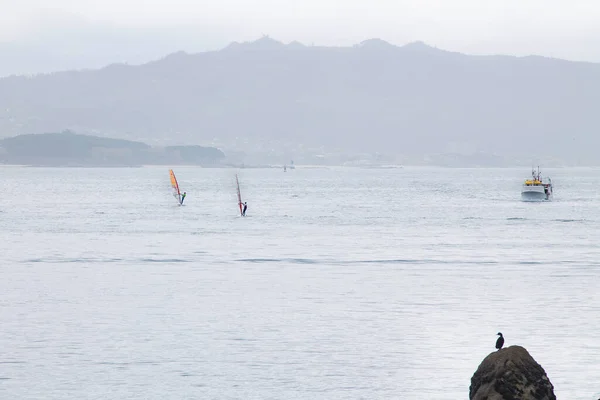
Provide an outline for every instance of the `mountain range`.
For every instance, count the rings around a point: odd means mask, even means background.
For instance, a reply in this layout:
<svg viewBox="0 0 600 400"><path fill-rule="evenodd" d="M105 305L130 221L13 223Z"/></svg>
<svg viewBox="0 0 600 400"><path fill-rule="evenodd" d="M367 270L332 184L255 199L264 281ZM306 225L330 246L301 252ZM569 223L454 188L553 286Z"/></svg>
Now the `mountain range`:
<svg viewBox="0 0 600 400"><path fill-rule="evenodd" d="M254 155L266 160L359 159L363 157L390 163L466 165L528 165L540 163L547 165L597 165L596 149L600 143L600 112L600 64L567 61L540 57L474 56L445 51L418 42L399 47L378 39L371 39L351 47L306 46L296 42L285 44L267 37L252 42L231 44L222 50L195 54L175 53L153 62L135 66L115 64L96 70L79 70L29 76L13 76L0 79L0 137L31 133L53 132L67 129L80 133L142 141L155 145L199 144L222 148L229 154Z"/></svg>

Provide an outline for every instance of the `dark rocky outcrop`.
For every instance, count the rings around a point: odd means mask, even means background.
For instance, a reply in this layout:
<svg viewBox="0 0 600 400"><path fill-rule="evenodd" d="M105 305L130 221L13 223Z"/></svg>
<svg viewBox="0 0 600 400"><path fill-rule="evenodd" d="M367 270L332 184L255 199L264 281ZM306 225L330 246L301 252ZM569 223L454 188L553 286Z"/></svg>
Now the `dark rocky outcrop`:
<svg viewBox="0 0 600 400"><path fill-rule="evenodd" d="M471 379L469 400L556 400L552 385L543 368L531 356L526 349L520 346L512 346L492 353L484 359Z"/></svg>

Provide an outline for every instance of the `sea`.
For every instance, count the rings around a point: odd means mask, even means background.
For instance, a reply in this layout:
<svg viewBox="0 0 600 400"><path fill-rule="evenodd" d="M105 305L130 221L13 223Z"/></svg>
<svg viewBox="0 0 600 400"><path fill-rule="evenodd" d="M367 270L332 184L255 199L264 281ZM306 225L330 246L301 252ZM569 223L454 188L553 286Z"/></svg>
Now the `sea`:
<svg viewBox="0 0 600 400"><path fill-rule="evenodd" d="M414 167L367 168L298 166L295 170L174 167L182 191L188 192L183 207L172 196L168 167L116 168L46 168L3 166L0 171L0 399L468 399L470 379L483 359L493 351L498 332L504 333L505 346L522 345L545 370L560 400L597 400L600 396L600 168L542 168L543 175L552 177L555 194L553 202L521 202L520 185L531 173L529 168L470 169ZM238 174L242 199L248 203L247 217L240 217L234 174Z"/></svg>

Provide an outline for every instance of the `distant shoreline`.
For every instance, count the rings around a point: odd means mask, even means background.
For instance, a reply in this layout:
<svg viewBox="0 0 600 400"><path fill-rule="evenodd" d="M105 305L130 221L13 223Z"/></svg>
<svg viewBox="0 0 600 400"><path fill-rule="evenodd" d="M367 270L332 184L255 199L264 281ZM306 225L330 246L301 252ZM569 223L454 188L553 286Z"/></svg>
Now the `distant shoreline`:
<svg viewBox="0 0 600 400"><path fill-rule="evenodd" d="M214 147L205 147L197 145L154 147L141 142L78 134L68 131L57 133L33 134L16 136L0 140L0 164L47 167L139 167L143 165L177 165L186 164L200 166L222 165L226 157L222 151Z"/></svg>
<svg viewBox="0 0 600 400"><path fill-rule="evenodd" d="M154 164L132 165L62 165L8 164L0 163L0 168L46 168L67 169L71 168L92 169L100 169L104 168L108 169L155 168L175 168L179 167L188 168L217 169L283 169L283 165L247 165L243 166L227 165L218 165L204 166L192 164ZM531 166L487 166L465 167L426 165L400 165L396 166L382 165L363 165L359 166L347 165L327 165L301 164L296 167L296 170L345 168L349 169L378 170L424 169L435 170L439 169L472 170L477 170L481 169L490 170L523 170L526 176L530 172ZM593 170L600 169L600 166L551 166L545 167L545 170L575 169L588 170ZM293 173L294 169L287 169Z"/></svg>

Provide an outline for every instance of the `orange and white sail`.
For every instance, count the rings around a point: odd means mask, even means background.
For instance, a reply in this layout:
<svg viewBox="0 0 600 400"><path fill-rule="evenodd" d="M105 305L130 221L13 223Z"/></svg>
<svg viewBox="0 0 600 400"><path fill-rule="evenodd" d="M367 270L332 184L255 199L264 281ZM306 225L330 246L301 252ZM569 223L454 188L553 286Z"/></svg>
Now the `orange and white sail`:
<svg viewBox="0 0 600 400"><path fill-rule="evenodd" d="M174 173L172 169L169 170L170 176L171 185L173 189L173 195L177 200L180 205L182 204L182 200L180 191L178 183Z"/></svg>

